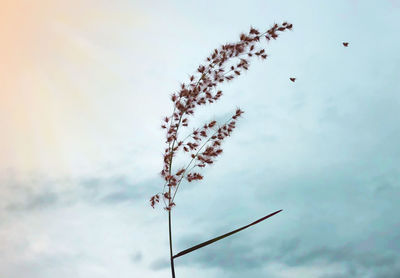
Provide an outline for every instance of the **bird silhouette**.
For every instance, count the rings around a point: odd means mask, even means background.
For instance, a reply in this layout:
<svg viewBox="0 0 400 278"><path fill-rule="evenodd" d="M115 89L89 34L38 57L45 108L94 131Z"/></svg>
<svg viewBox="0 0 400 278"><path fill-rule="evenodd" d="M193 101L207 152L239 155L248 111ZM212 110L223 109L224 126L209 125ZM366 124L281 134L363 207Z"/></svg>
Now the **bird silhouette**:
<svg viewBox="0 0 400 278"><path fill-rule="evenodd" d="M348 42L343 42L343 46L346 47L348 47L349 42L348 44Z"/></svg>
<svg viewBox="0 0 400 278"><path fill-rule="evenodd" d="M290 81L295 82L296 78L291 77L290 80Z"/></svg>

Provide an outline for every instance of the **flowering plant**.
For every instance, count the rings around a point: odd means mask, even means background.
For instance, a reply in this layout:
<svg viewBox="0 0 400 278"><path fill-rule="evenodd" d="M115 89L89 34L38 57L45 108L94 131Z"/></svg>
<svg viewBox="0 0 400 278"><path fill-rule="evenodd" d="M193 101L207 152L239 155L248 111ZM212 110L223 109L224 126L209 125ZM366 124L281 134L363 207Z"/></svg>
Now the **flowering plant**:
<svg viewBox="0 0 400 278"><path fill-rule="evenodd" d="M214 163L215 159L223 152L222 143L232 133L236 126L236 122L243 113L241 109L237 108L234 114L225 122L220 124L213 120L190 132L188 136L181 138L180 133L182 128L188 127L189 120L194 114L197 107L202 105L211 104L219 100L223 94L221 90L217 89L219 84L231 81L249 68L251 59L255 57L265 60L267 56L264 48L258 46L263 38L268 41L277 39L279 32L292 29L292 24L285 22L281 24L275 24L269 29L263 33L252 27L248 34L241 33L239 42L225 44L211 53L207 58L205 64L198 67L195 75L190 76L188 83L182 83L179 92L172 94L171 99L174 105L172 115L164 118L161 126L166 132L166 146L163 157L163 167L161 175L165 182L162 191L151 197L150 203L153 208L162 198L169 217L169 232L170 254L172 277L175 277L174 258L188 253L205 246L262 221L280 211L275 212L246 226L183 251L174 256L172 250L171 211L175 204L174 199L183 180L190 182L203 179L203 175L196 170ZM189 155L189 161L186 166L173 169L173 159L179 151Z"/></svg>

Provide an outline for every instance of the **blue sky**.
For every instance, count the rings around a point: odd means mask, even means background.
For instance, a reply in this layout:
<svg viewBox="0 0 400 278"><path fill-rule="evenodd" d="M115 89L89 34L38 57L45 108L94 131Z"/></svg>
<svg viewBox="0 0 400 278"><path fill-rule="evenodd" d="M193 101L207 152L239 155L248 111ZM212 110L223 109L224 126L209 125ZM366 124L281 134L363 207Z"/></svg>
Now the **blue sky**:
<svg viewBox="0 0 400 278"><path fill-rule="evenodd" d="M400 1L338 1L168 1L119 1L115 4L106 1L78 4L62 18L48 17L46 25L83 54L53 48L43 53L44 62L32 61L31 76L40 76L52 101L39 94L40 86L30 93L36 105L51 108L53 112L39 115L30 110L28 116L35 119L28 128L15 131L5 115L0 123L10 136L0 142L1 152L6 154L0 161L0 276L28 278L169 277L167 215L161 206L152 210L148 199L162 188L162 181L158 174L161 170L164 135L160 127L161 119L173 111L169 97L196 69L213 49L226 42L233 42L251 26L264 30L276 22L287 21L293 24L293 29L266 45L267 61L253 61L248 72L222 88L225 94L218 103L196 111L195 123L225 118L239 105L245 112L232 136L225 142L223 154L213 166L205 170L203 181L183 185L176 199L177 206L173 213L175 253L280 209L284 211L261 224L176 260L176 277L212 277L387 278L400 276L400 220L395 216L400 207L400 129L398 122L400 115L400 39ZM47 133L49 116L56 128L50 140ZM72 22L74 15L86 17L85 21ZM16 146L24 153L8 151ZM25 160L13 159L16 155L30 158ZM40 83L36 78L25 86ZM289 82L289 77L297 77L296 83ZM343 47L342 41L349 41L349 47ZM17 144L11 137L19 135Z"/></svg>

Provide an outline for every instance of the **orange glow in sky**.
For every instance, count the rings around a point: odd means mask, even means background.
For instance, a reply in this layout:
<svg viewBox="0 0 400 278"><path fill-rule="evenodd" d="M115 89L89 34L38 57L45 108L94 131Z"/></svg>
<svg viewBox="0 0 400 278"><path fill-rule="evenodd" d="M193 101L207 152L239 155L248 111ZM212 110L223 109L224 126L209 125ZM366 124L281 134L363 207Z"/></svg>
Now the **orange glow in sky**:
<svg viewBox="0 0 400 278"><path fill-rule="evenodd" d="M102 30L102 27L111 25L128 26L139 21L121 9L101 1L13 0L0 0L0 127L1 131L0 146L0 169L9 167L28 171L38 167L67 168L69 163L70 150L80 146L86 151L82 156L89 157L99 152L95 150L90 150L90 137L85 130L84 119L95 118L99 112L90 96L95 94L82 76L86 74L95 75L94 79L110 79L110 74L101 62L102 46L96 45L100 32L110 35L116 32L112 30Z"/></svg>

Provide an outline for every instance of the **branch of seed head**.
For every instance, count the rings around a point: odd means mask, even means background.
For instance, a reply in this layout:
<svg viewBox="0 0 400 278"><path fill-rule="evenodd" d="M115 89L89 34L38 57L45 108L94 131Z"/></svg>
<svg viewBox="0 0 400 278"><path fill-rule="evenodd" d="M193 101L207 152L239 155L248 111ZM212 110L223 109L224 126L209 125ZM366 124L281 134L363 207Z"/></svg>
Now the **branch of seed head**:
<svg viewBox="0 0 400 278"><path fill-rule="evenodd" d="M174 153L174 145L177 139L177 136L173 139L172 146L170 141L168 147L168 152L171 153L169 167L168 172L170 176L172 172L172 161ZM182 113L179 119L178 123L176 127L176 135L177 135L180 125L182 118L185 114L186 110L184 113ZM176 106L174 106L173 115L172 113L169 129L167 130L170 130L172 125L173 119L174 119L173 116L174 115L176 110ZM199 82L203 79L204 75L203 73L202 75L197 82L195 86L195 88L198 86ZM164 194L166 185L171 181L167 180L164 185L163 188L163 196ZM168 118L166 116L165 121L168 122ZM169 194L167 195L170 195L170 190L169 188ZM163 197L163 199L165 205L165 201ZM169 205L170 207L170 203L169 201Z"/></svg>
<svg viewBox="0 0 400 278"><path fill-rule="evenodd" d="M250 34L259 34L254 37L249 37L242 33L240 37L242 41L233 45L228 43L225 47L232 46L232 48L238 48L243 47L242 42L243 40L245 49L250 45L249 53L245 51L248 51L244 49L240 50L245 53L236 53L236 56L229 55L229 58L239 58L242 56L247 54L248 57L252 57L254 55L261 57L262 59L266 59L267 55L265 53L265 49L261 49L255 53L255 45L250 43L258 42L260 38L265 35L266 40L275 39L279 36L276 33L276 31L284 31L287 29L291 29L293 25L284 22L280 28L276 23L272 28L261 34L257 30L251 27ZM224 74L224 76L232 71L234 71L236 75L240 75L240 68L242 67L246 70L248 70L248 63L246 59L240 59L241 61L236 67L232 65L229 71ZM228 79L228 81L232 79Z"/></svg>
<svg viewBox="0 0 400 278"><path fill-rule="evenodd" d="M177 101L175 101L174 100L175 95L174 93L171 100L174 101L174 108L173 112L170 118L166 117L164 121L168 123L169 119L172 119L171 120L169 124L169 126L167 130L170 131L173 123L175 124L176 119L175 114L177 108L176 104L184 97L181 93ZM178 124L174 125L176 126L175 134L177 135L178 130L180 126L181 121L186 112L189 108L188 106L181 114L179 118ZM168 152L173 152L174 145L177 140L177 136L175 136L172 142L172 147L171 145L171 141L166 140L168 143ZM193 90L197 88L199 85L200 81L204 78L205 74L206 73L202 73L202 74L194 86ZM171 170L172 156L171 158L169 172L171 175ZM183 89L185 88L185 84L182 84L181 87ZM193 81L195 76L191 76L191 81ZM161 127L166 129L166 127L162 125ZM167 138L168 140L168 134L170 133L167 133Z"/></svg>
<svg viewBox="0 0 400 278"><path fill-rule="evenodd" d="M188 106L184 111L183 110L180 116L177 124L175 124L175 135L171 135L174 137L172 143L172 147L171 145L171 141L168 141L168 135L170 130L171 132L172 123L175 123L176 118L174 117L177 107L178 106L174 105L174 109L172 114L170 118L171 119L167 134L167 142L169 143L168 148L168 152L166 153L172 153L170 160L168 172L170 175L172 170L171 168L172 166L172 161L174 150L174 146L177 140L178 131L183 117L186 113L189 108ZM198 87L200 81L204 78L205 74L203 73L197 82L194 86L194 89ZM167 116L164 121L168 123L169 119ZM180 95L178 100L177 103L183 96L184 95ZM184 88L184 84L182 84L182 89ZM162 126L163 129L166 126Z"/></svg>
<svg viewBox="0 0 400 278"><path fill-rule="evenodd" d="M209 60L210 62L206 67L202 65L199 66L198 70L201 74L200 78L197 80L196 84L191 83L189 87L193 87L192 90L194 90L198 87L201 80L206 76L206 72L211 73L210 71L211 69L209 68L213 68L215 64L219 62L219 59L214 59L216 58L214 53L207 58L208 62ZM175 120L174 115L177 107L176 104L180 102L180 100L185 96L181 94L179 94L177 100L173 94L172 98L173 103L174 101L175 107L174 105L174 110L171 116L171 121L169 127L170 128L172 124ZM190 78L190 81L193 82L194 78L193 74ZM186 85L183 83L181 86L182 89L185 89ZM218 56L223 55L220 53L218 53ZM180 118L182 118L182 114Z"/></svg>
<svg viewBox="0 0 400 278"><path fill-rule="evenodd" d="M230 70L224 73L223 76L225 76L231 72L233 71L236 75L240 75L241 69L248 70L249 64L247 60L239 57L246 55L246 53L248 57L253 57L251 56L255 55L263 59L267 59L267 54L265 54L265 49L262 48L255 52L255 47L254 45L250 45L249 52L246 52L242 53L235 57L235 58L239 58L241 62L235 66L231 65ZM257 36L259 38L263 37L264 35L268 33L269 34L267 38L268 41L271 36L274 39L279 36L273 31L273 28L278 25L275 25L274 27L263 33ZM276 27L276 30L280 31L284 31L285 27ZM228 81L232 80L228 78ZM230 77L233 78L233 76Z"/></svg>
<svg viewBox="0 0 400 278"><path fill-rule="evenodd" d="M233 122L244 112L239 109L238 109L236 113L233 117L231 117L221 126L206 140L198 150L195 155L192 155L192 158L184 170L182 169L181 177L178 182L173 196L171 202L173 203L175 197L180 185L183 178L188 176L193 168L199 165L194 165L188 172L187 169L189 168L193 161L195 161L198 157L200 152L207 144L210 140L215 140L215 136L216 134L221 132L222 128L227 126L229 122ZM229 136L231 132L229 132L227 136ZM221 140L221 141L226 138L226 136Z"/></svg>
<svg viewBox="0 0 400 278"><path fill-rule="evenodd" d="M217 132L216 130L213 135L211 135L199 149L195 155L190 161L186 167L184 169L183 173L182 173L180 178L178 181L174 194L172 198L172 203L178 190L181 182L185 176L187 176L193 168L191 170L187 171L191 164L197 157L202 148L210 141L212 136L214 136Z"/></svg>
<svg viewBox="0 0 400 278"><path fill-rule="evenodd" d="M156 201L158 204L159 200L155 201L154 198L155 197L159 198L158 196L162 196L163 196L163 192L159 192L155 194L155 195L151 197L150 201L152 204L153 209ZM163 201L165 206L167 206L167 205L164 198L162 198Z"/></svg>
<svg viewBox="0 0 400 278"><path fill-rule="evenodd" d="M235 66L231 66L229 71L225 73L221 76L220 74L224 71L223 65L232 58L238 58L243 55L247 55L251 57L255 55L260 57L265 60L267 56L264 49L255 52L255 48L254 43L258 42L261 37L268 33L265 37L269 41L271 37L275 40L278 36L275 31L283 31L287 29L291 29L292 25L285 22L280 27L276 24L264 33L260 34L259 31L253 28L250 29L249 35L256 35L253 37L242 34L240 37L241 41L235 44L226 44L222 46L222 50L218 51L216 48L212 54L206 59L211 63L206 67L202 65L197 69L202 75L192 89L192 92L196 90L200 81L206 77L206 73L211 74L211 71L218 62L219 69L214 70L214 81L222 82L226 80L228 81L232 80L235 76L227 76L226 79L224 77L233 70L236 75L240 75L241 68L248 71L248 63L246 59L239 59L242 61ZM178 100L174 94L172 98L175 104L173 115L171 117L170 127L177 119L175 113L178 104L184 96L183 94L179 94ZM198 95L203 92L207 95L207 87L215 87L218 83L213 83L210 78L206 78L204 84L208 86L202 90L198 90ZM186 113L180 115L179 120L179 126L182 118ZM182 84L182 90L186 88L186 84ZM194 78L193 74L190 79L192 82ZM249 45L250 44L249 52L246 52ZM190 84L189 88L194 86ZM187 111L190 107L186 107ZM212 100L208 99L211 103ZM169 144L169 149L171 145Z"/></svg>
<svg viewBox="0 0 400 278"><path fill-rule="evenodd" d="M174 109L172 115L170 117L171 121L169 122L169 126L167 130L169 130L174 122L174 117L173 117L175 113L177 107L178 106L174 105ZM202 74L196 83L194 87L195 89L198 86L200 81L204 78L205 74ZM180 95L178 100L176 101L179 102L183 96L181 95ZM168 123L169 119L167 116L164 120ZM179 120L179 125L182 118L184 114L182 114ZM169 144L169 148L171 144L171 142L170 141ZM173 141L173 142L174 143L176 140ZM164 128L163 125L162 128ZM183 83L182 85L184 85Z"/></svg>
<svg viewBox="0 0 400 278"><path fill-rule="evenodd" d="M219 69L214 71L216 75L222 70L223 72L223 64L231 58L237 58L241 56L246 54L250 56L254 55L251 53L254 49L254 45L252 45L249 53L243 53L250 42L257 42L261 36L265 35L265 34L270 31L275 27L273 27L265 32L261 34L255 29L251 29L249 34L260 34L253 37L250 37L243 34L241 36L241 41L237 43L233 44L226 44L222 46L222 50L218 51L216 48L214 51L207 59L210 63L206 66L200 65L198 70L202 75L194 86L193 90L198 86L200 81L206 76L206 73L211 74L211 71L218 62L219 66ZM175 104L179 102L183 97L183 95L179 95L177 100L173 99ZM172 119L170 126L174 121L174 112L177 110L175 105L174 111L171 117ZM193 74L190 78L190 82L194 80ZM185 84L182 84L182 89L185 89ZM236 66L241 66L242 62ZM218 81L216 77L214 81ZM260 55L264 52L262 51L259 55ZM221 80L222 83L225 80ZM193 86L191 83L190 86ZM227 52L230 51L230 53Z"/></svg>
<svg viewBox="0 0 400 278"><path fill-rule="evenodd" d="M207 144L211 139L216 139L212 137L214 137L216 133L222 133L222 128L226 127L227 123L226 123L221 127L202 145L195 155L193 153L192 155L192 159L186 168L187 169L182 169L178 172L175 174L178 175L184 171L187 173L182 175L175 190L174 195L172 201L173 203L173 201L181 183L182 179L186 177L190 183L192 180L201 179L204 177L198 173L193 173L193 177L189 177L190 173L193 168L197 166L201 167L205 167L206 164L202 161L202 166L200 166L200 164L192 166L192 167L189 171L187 170L190 166L192 162L200 157L200 152ZM236 127L234 125L228 128L232 130L228 132L228 133L219 140L218 145L221 145L220 141L224 141L223 140L226 136L230 136L231 131ZM222 154L222 149L218 149L215 153L214 151L212 156L218 156L221 152ZM214 162L209 157L206 159L210 162L205 162L208 164L210 164ZM206 149L211 148L210 151L212 151L214 147L210 146ZM207 150L206 151L202 153L204 155ZM208 155L205 155L206 158ZM217 143L216 141L213 143Z"/></svg>

